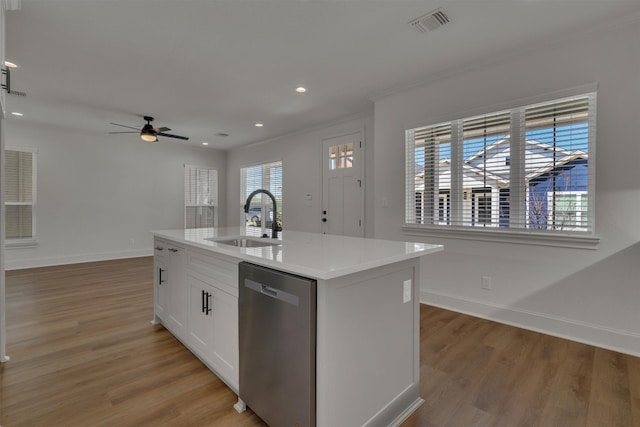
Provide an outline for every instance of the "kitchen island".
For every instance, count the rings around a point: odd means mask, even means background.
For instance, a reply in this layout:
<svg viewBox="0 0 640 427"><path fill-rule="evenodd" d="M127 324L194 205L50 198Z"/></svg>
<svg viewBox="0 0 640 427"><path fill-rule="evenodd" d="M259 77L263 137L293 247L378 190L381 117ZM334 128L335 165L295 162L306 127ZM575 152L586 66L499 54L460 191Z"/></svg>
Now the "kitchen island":
<svg viewBox="0 0 640 427"><path fill-rule="evenodd" d="M419 393L419 309L420 257L442 250L440 245L284 231L277 240L246 236L245 227L155 231L154 322L163 324L235 392L239 393L238 300L238 264L243 261L315 280L317 284L316 331L315 420L318 427L398 425L422 403ZM242 411L245 404L239 399L236 409Z"/></svg>

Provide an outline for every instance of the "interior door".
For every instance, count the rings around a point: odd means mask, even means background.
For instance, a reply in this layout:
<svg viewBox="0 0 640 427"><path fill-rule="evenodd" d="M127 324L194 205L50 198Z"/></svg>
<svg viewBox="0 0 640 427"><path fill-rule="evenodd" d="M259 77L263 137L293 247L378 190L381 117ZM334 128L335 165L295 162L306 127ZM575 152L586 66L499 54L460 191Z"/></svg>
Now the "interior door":
<svg viewBox="0 0 640 427"><path fill-rule="evenodd" d="M349 134L323 139L323 178L322 233L327 234L333 234L360 237L364 236L363 157L363 131L359 131Z"/></svg>

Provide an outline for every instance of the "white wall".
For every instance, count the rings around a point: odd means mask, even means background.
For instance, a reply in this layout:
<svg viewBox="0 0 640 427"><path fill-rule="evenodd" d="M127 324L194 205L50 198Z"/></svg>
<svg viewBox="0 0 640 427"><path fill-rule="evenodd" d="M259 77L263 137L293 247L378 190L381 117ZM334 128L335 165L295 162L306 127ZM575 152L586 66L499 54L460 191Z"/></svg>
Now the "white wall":
<svg viewBox="0 0 640 427"><path fill-rule="evenodd" d="M247 166L275 161L283 161L283 197L284 201L283 220L283 230L321 232L322 186L322 139L364 129L365 163L365 183L372 170L372 165L373 117L371 113L366 113L359 117L353 117L340 121L282 137L274 140L232 150L227 153L227 225L240 225L241 202L240 197L240 168ZM365 184L365 234L370 234L373 227L373 217L367 213L371 213L373 188ZM305 194L312 194L311 206L306 206Z"/></svg>
<svg viewBox="0 0 640 427"><path fill-rule="evenodd" d="M156 229L184 228L184 163L218 168L221 200L225 197L226 179L226 154L222 151L200 148L186 148L183 144L171 141L163 141L153 144L144 143L134 136L130 137L74 133L23 125L12 119L6 126L5 141L7 146L29 147L37 149L37 182L36 229L38 244L35 248L8 248L5 253L7 269L60 264L147 255L152 255L152 237L148 231ZM220 209L219 224L224 224L224 209Z"/></svg>
<svg viewBox="0 0 640 427"><path fill-rule="evenodd" d="M635 23L621 23L618 27L578 34L562 39L549 40L522 54L507 57L434 80L416 88L377 99L375 103L374 194L374 233L376 237L391 239L421 239L402 235L404 215L404 129L463 116L469 112L494 111L504 103L596 82L598 86L596 209L596 233L602 239L597 250L557 248L445 238L421 240L445 244L445 251L423 260L422 298L425 303L437 305L635 354L640 355L640 179L640 138L638 132L640 117L640 25L636 19ZM493 278L493 289L488 291L480 289L481 275ZM389 199L389 208L381 208L382 198Z"/></svg>

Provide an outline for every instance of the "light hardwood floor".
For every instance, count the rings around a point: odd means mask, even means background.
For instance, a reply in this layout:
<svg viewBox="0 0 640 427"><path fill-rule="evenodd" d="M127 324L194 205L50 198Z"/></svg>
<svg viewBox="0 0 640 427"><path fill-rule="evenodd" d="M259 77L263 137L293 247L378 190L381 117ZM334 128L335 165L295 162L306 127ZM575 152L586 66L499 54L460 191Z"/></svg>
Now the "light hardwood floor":
<svg viewBox="0 0 640 427"><path fill-rule="evenodd" d="M217 426L244 427L265 425L250 410L240 415L231 408L237 397L161 326L152 326L152 258L139 258L6 272L7 350L12 360L0 366L0 423L3 427L176 426ZM421 394L426 402L402 426L505 426L599 426L640 426L640 358L633 357L424 305L421 309Z"/></svg>

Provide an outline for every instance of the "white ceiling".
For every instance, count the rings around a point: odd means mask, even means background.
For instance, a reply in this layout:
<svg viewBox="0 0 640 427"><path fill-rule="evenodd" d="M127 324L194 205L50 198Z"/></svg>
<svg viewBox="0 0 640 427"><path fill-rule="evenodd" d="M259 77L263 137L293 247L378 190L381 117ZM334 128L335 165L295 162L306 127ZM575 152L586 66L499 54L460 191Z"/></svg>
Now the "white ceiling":
<svg viewBox="0 0 640 427"><path fill-rule="evenodd" d="M371 98L399 87L504 55L531 44L550 40L559 35L639 12L640 0L528 0L510 1L472 0L466 1L444 0L314 0L300 1L256 0L23 0L21 9L6 13L6 58L21 67L12 72L12 90L27 92L27 98L7 95L7 110L24 112L24 117L8 116L8 126L17 121L90 135L106 135L110 131L126 130L110 125L110 121L140 127L143 114L156 117L155 125L171 127L173 133L190 136L189 144L210 143L209 147L224 149L269 139L372 109ZM420 35L407 24L410 20L442 6L452 22L432 32ZM142 143L135 134L109 135ZM293 90L301 84L309 91L300 95ZM255 122L265 123L263 128L255 128Z"/></svg>

